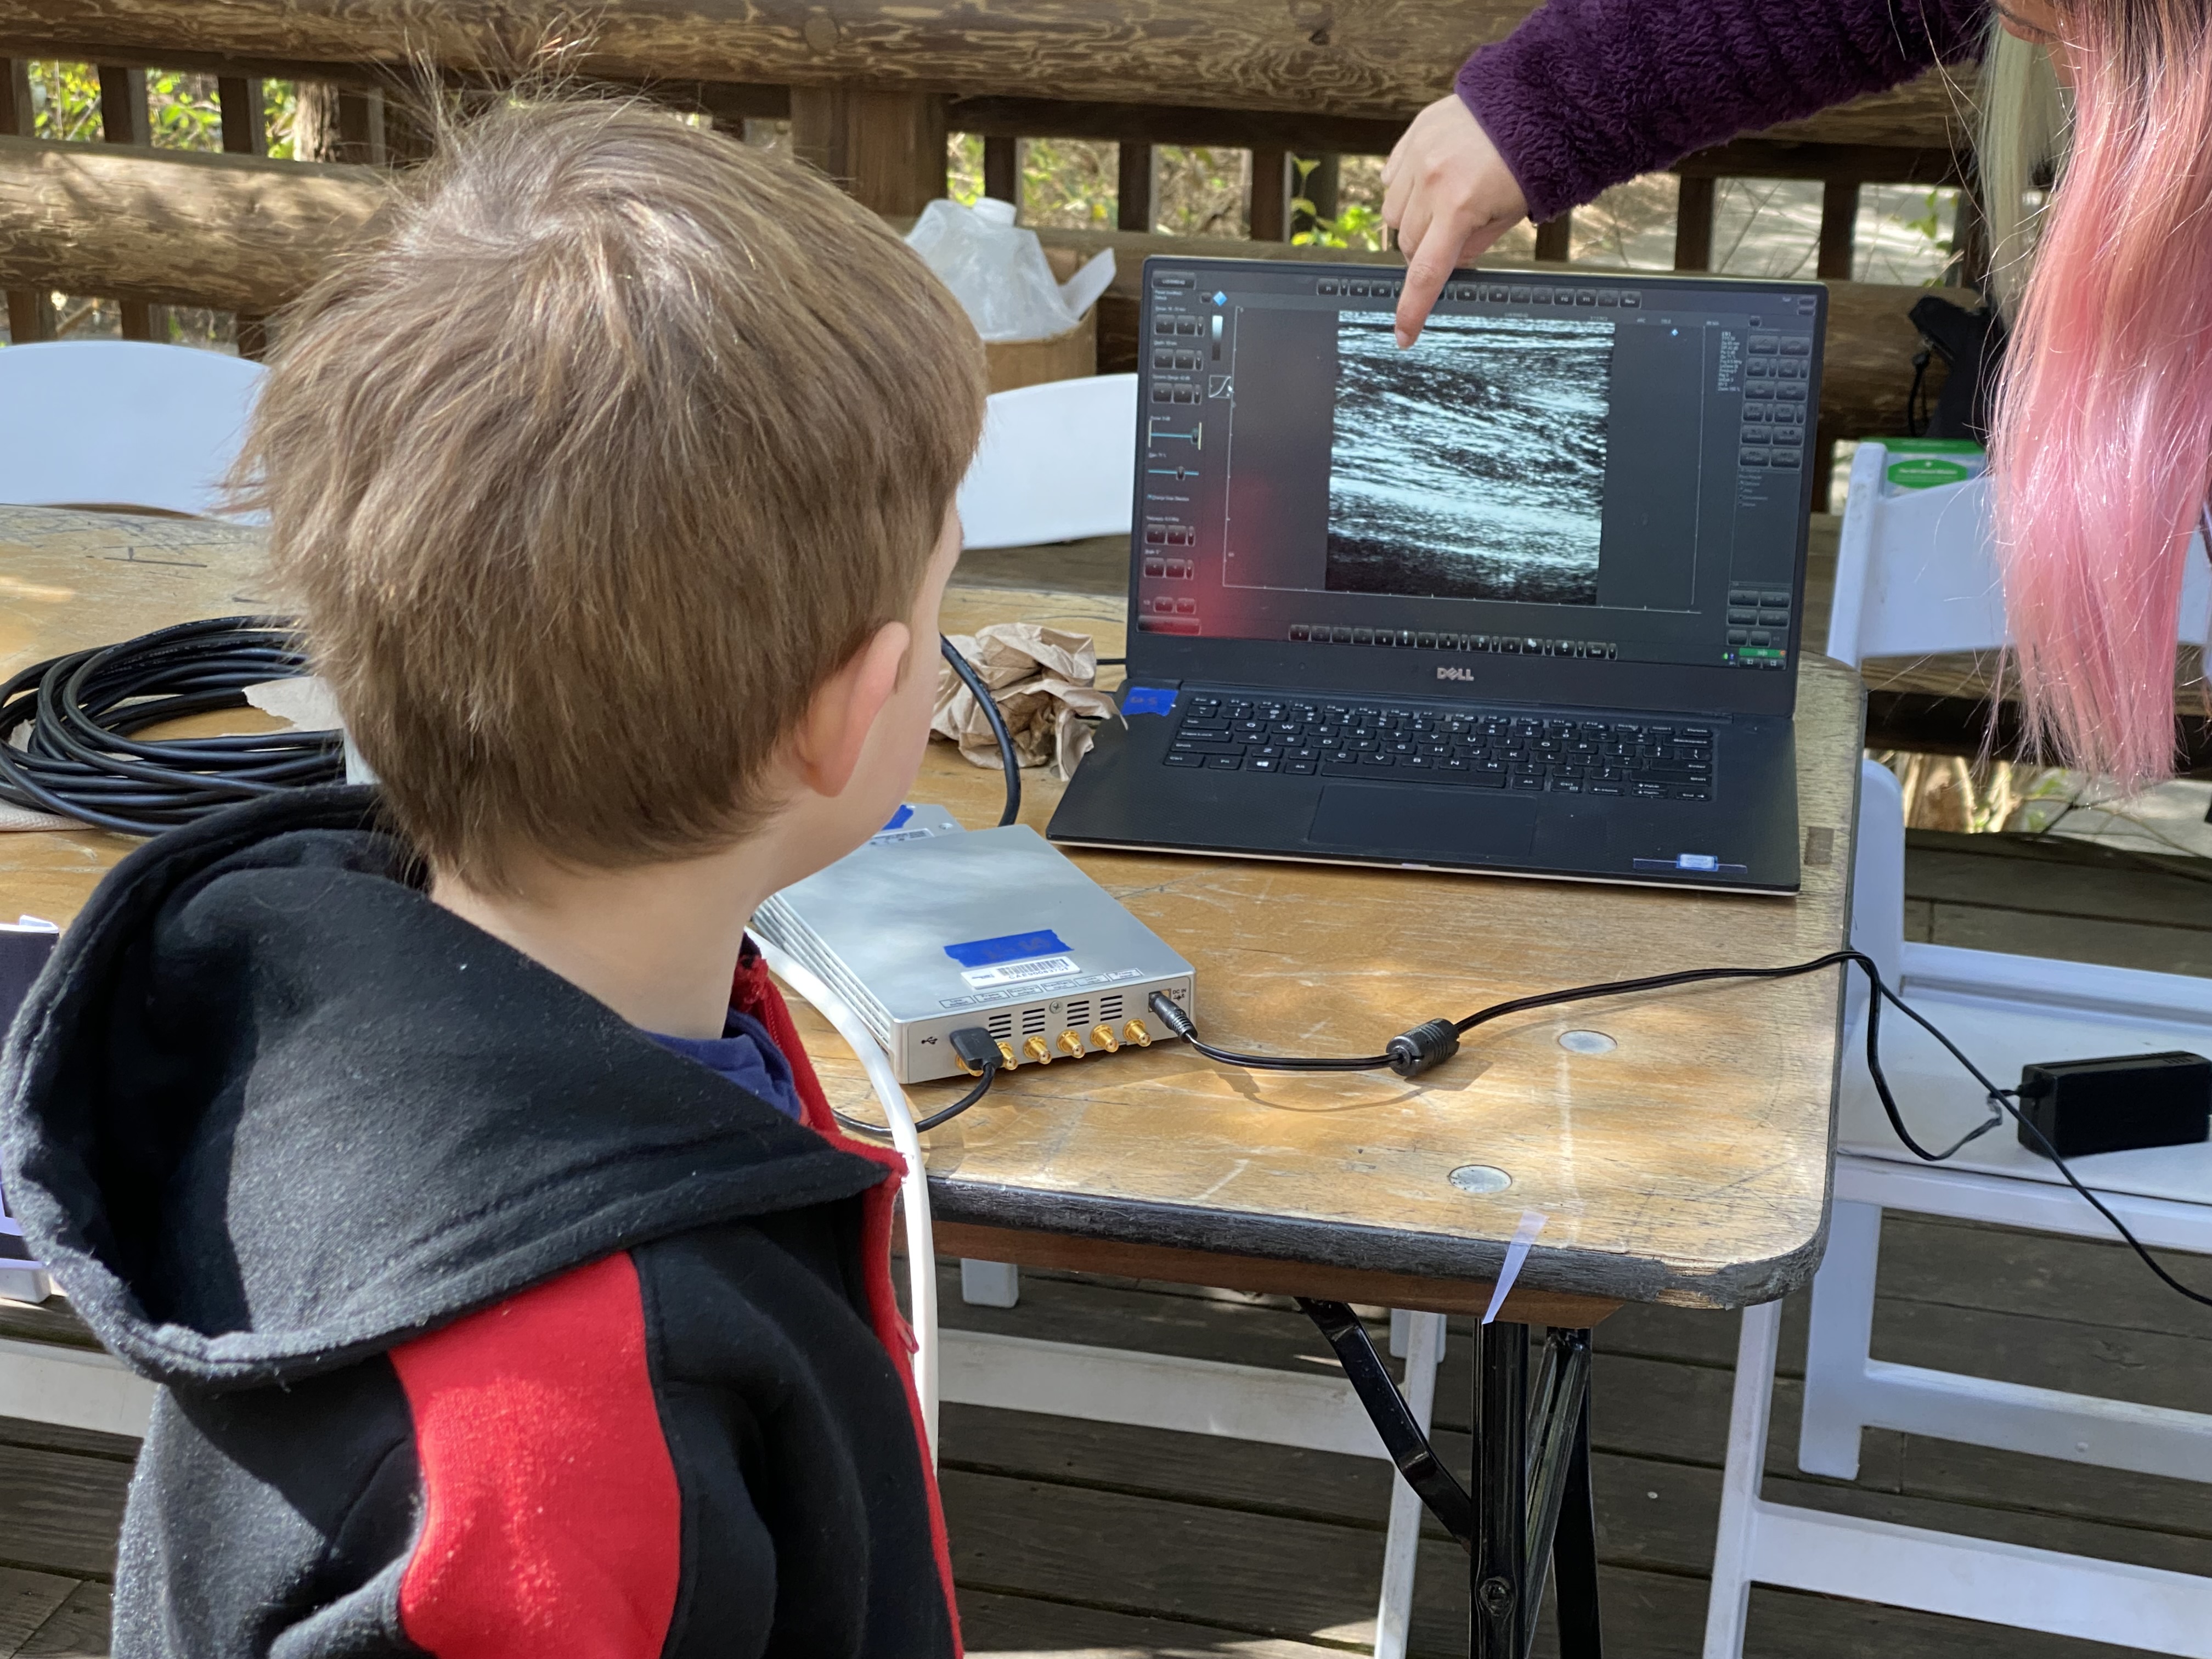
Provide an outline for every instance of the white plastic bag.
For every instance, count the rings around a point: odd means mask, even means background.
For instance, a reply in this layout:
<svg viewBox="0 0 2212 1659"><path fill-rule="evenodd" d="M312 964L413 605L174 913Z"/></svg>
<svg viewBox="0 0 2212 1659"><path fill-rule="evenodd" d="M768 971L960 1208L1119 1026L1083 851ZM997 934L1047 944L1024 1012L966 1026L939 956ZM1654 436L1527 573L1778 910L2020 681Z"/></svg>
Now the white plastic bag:
<svg viewBox="0 0 2212 1659"><path fill-rule="evenodd" d="M1064 285L1055 281L1035 233L1015 226L1013 204L986 198L971 208L944 198L928 204L906 240L960 301L986 343L1046 339L1073 329L1112 281L1115 267L1110 249L1096 255Z"/></svg>

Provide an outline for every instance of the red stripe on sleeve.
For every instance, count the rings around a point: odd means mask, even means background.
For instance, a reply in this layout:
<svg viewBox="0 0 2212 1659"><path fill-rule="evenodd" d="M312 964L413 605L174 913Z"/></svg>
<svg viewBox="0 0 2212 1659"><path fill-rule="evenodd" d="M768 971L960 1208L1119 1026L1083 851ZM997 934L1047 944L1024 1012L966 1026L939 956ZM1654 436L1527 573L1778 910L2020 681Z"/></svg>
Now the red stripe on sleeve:
<svg viewBox="0 0 2212 1659"><path fill-rule="evenodd" d="M426 1513L400 1588L399 1612L407 1638L440 1659L659 1659L672 1616L680 1577L681 1499L651 1384L638 1274L626 1253L574 1271L392 1352L413 1418Z"/></svg>

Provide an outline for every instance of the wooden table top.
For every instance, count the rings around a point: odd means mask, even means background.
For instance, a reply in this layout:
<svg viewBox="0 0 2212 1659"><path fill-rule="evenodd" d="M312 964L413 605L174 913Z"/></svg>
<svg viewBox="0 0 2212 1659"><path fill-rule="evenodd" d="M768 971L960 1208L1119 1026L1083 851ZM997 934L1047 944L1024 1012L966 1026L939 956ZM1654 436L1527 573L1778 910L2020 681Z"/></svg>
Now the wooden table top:
<svg viewBox="0 0 2212 1659"><path fill-rule="evenodd" d="M1728 1307L1772 1298L1809 1276L1823 1231L1841 975L1662 995L1526 1016L1489 1027L1452 1062L1419 1079L1245 1073L1215 1065L1176 1043L1012 1073L980 1106L929 1137L937 1213L963 1221L1467 1281L1489 1280L1524 1210L1548 1218L1521 1279L1530 1291ZM1075 860L1196 967L1201 1030L1227 1048L1311 1053L1373 1052L1408 1025L1535 991L1695 965L1788 963L1842 944L1859 749L1860 683L1841 666L1815 659L1800 678L1801 818L1814 854L1796 900L1235 860L1078 851ZM947 599L948 629L1013 616L1093 631L1105 655L1121 654L1122 603L1115 599L957 591ZM996 820L999 777L934 746L914 798L943 803L972 827ZM847 1110L868 1109L865 1079L826 1033L819 1041L826 1079ZM1468 1164L1506 1170L1512 1184L1492 1196L1469 1195L1448 1178ZM1060 788L1030 773L1022 820L1042 830ZM1577 1030L1602 1032L1618 1045L1601 1055L1570 1053L1558 1038ZM944 1104L954 1085L916 1089L918 1111Z"/></svg>
<svg viewBox="0 0 2212 1659"><path fill-rule="evenodd" d="M1812 978L1656 995L1499 1021L1425 1079L1253 1074L1215 1065L1175 1042L1004 1076L984 1103L930 1136L929 1165L943 1250L1420 1306L1478 1309L1524 1210L1547 1218L1508 1312L1577 1323L1623 1299L1728 1308L1773 1298L1809 1277L1825 1231L1841 979ZM1800 678L1801 817L1809 851L1796 899L1082 850L1075 860L1197 968L1201 1030L1224 1046L1309 1053L1371 1052L1410 1024L1540 990L1693 965L1789 963L1836 948L1844 938L1862 694L1856 675L1809 659ZM8 667L188 618L267 609L253 533L198 523L0 507L0 662ZM67 922L105 869L137 842L106 834L27 832L0 836L1 905ZM1017 618L1093 634L1105 655L1121 654L1123 606L1120 598L956 587L945 602L947 632ZM943 803L972 827L996 821L1000 780L933 743L913 799ZM873 1114L858 1061L803 1005L794 1011L832 1098L847 1111ZM1022 820L1042 830L1060 786L1030 772ZM1449 1176L1466 1164L1504 1170L1510 1184L1488 1196L1463 1192ZM1570 1052L1558 1039L1569 1031L1601 1032L1616 1045L1603 1054ZM916 1089L918 1109L941 1105L951 1085Z"/></svg>

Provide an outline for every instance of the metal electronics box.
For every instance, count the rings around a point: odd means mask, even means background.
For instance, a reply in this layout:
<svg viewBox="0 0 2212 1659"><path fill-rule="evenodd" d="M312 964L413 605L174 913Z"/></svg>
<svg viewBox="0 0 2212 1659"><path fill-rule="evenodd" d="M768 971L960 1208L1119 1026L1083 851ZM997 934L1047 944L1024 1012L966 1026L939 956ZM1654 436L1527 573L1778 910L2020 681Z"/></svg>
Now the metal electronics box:
<svg viewBox="0 0 2212 1659"><path fill-rule="evenodd" d="M1156 989L1192 1009L1192 967L1035 831L1019 825L964 832L939 808L908 808L873 841L834 865L770 897L754 915L752 930L805 965L848 1002L887 1052L899 1081L914 1084L960 1074L949 1036L964 1025L986 1027L1015 1066L1081 1059L1166 1037L1146 1002Z"/></svg>

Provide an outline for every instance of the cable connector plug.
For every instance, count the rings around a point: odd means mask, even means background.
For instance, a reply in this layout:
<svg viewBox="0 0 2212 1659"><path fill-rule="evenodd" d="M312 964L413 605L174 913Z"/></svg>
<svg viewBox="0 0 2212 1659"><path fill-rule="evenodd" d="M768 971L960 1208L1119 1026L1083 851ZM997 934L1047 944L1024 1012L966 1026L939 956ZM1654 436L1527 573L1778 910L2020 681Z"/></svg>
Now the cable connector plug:
<svg viewBox="0 0 2212 1659"><path fill-rule="evenodd" d="M1444 1062L1459 1052L1459 1037L1453 1020L1437 1018L1391 1038L1386 1050L1390 1069L1401 1077L1410 1078Z"/></svg>
<svg viewBox="0 0 2212 1659"><path fill-rule="evenodd" d="M950 1043L955 1055L969 1077L981 1076L987 1068L997 1069L1004 1063L996 1041L987 1029L980 1025L956 1029L950 1036Z"/></svg>
<svg viewBox="0 0 2212 1659"><path fill-rule="evenodd" d="M1173 1035L1186 1041L1196 1041L1196 1028L1194 1021L1165 992L1155 990L1147 999L1148 1006Z"/></svg>

